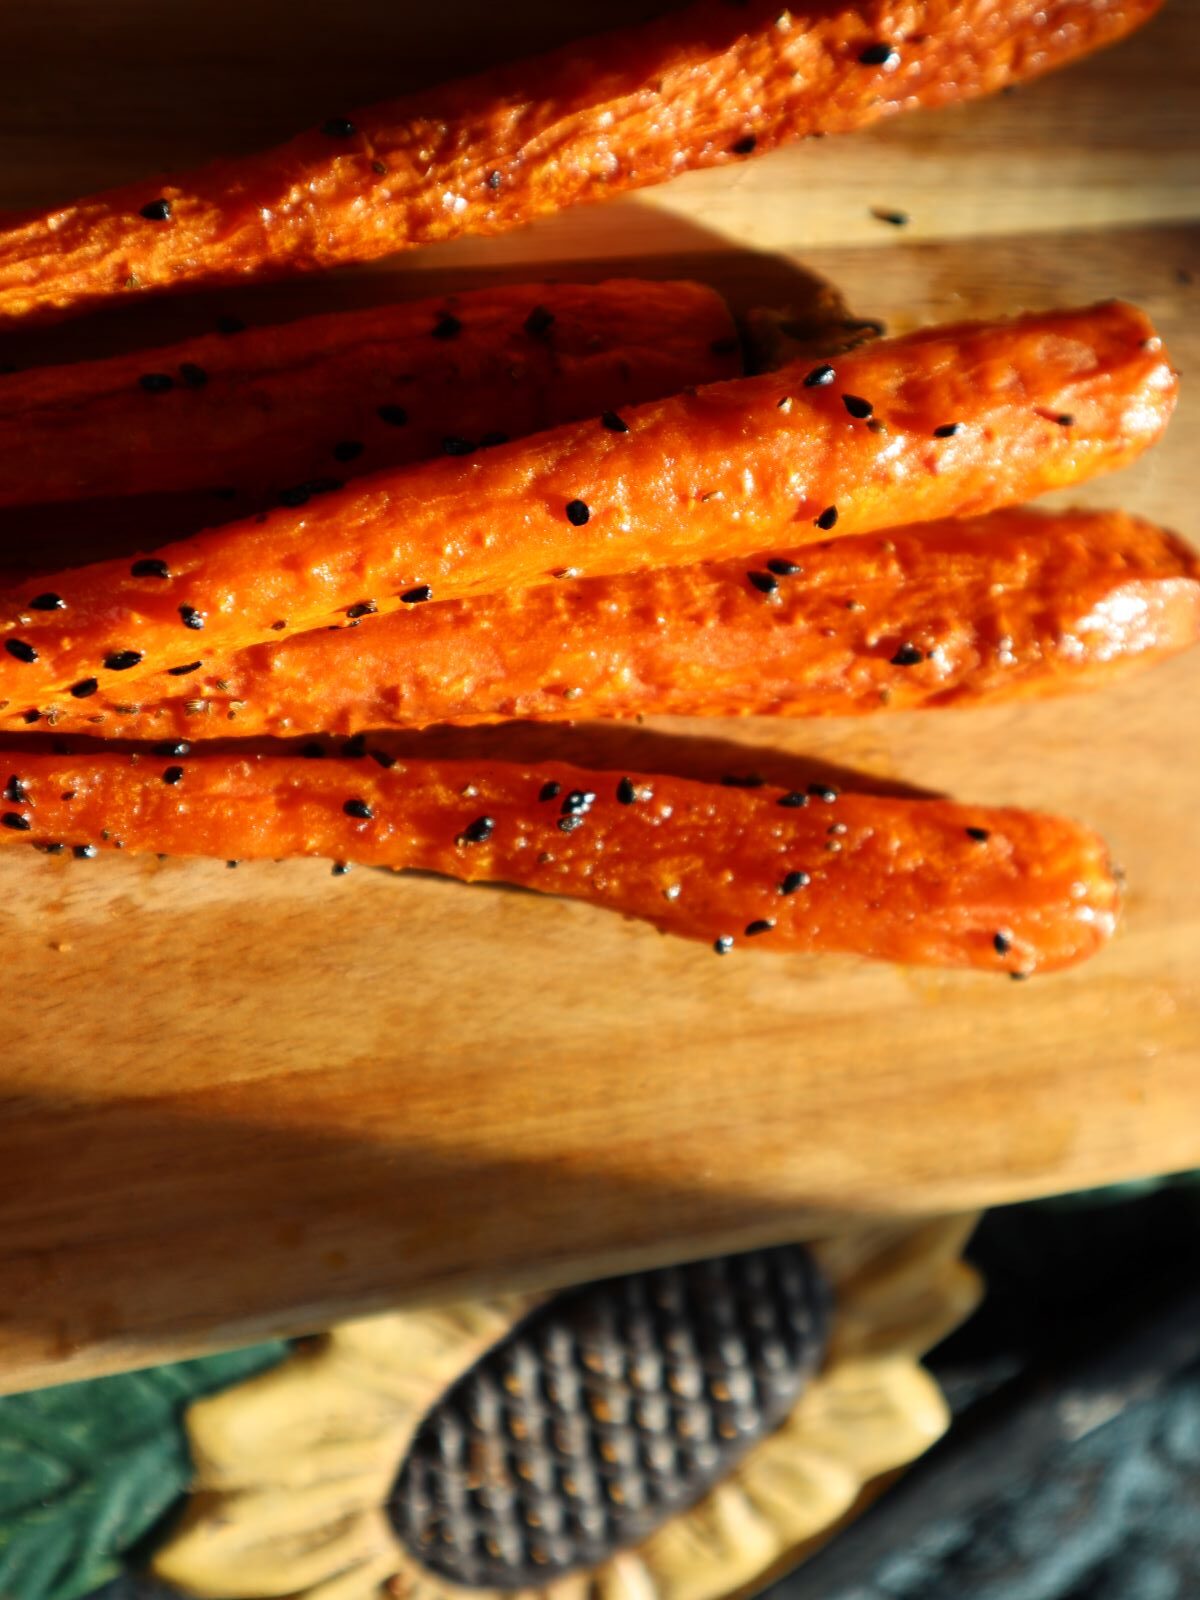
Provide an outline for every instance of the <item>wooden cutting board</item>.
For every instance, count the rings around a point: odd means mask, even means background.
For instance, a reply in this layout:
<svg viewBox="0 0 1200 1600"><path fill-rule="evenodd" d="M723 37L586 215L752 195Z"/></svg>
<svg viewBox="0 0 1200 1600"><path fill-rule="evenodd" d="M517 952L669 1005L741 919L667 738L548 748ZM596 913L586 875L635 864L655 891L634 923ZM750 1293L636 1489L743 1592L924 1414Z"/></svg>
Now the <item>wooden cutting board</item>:
<svg viewBox="0 0 1200 1600"><path fill-rule="evenodd" d="M881 782L1076 813L1104 829L1129 876L1128 912L1115 945L1083 970L1029 984L761 954L727 959L577 904L364 871L336 880L322 862L245 866L105 859L82 865L6 850L0 863L0 1388L57 1381L289 1330L401 1302L540 1284L797 1233L821 1215L969 1207L1200 1164L1200 766L1195 758L1200 652L1091 700L785 727L765 721L479 736L477 745L591 754L597 764L702 771L756 768L782 782L815 761ZM1200 365L1200 115L1189 81L1200 46L1200 9L1179 0L1123 49L1006 98L801 148L487 242L468 241L334 280L219 298L223 308L269 316L518 276L689 273L714 281L740 306L788 301L800 261L838 281L854 306L900 330L924 321L1128 295L1156 316L1186 376ZM448 2L426 11L370 0L323 7L207 0L43 0L6 16L6 93L0 105L0 204L38 203L215 151L247 147L396 88L636 13L636 5ZM1121 504L1196 534L1198 389L1190 386L1169 439L1150 459L1081 498ZM207 325L212 296L8 340L0 359L61 358ZM876 220L873 206L909 212L906 229Z"/></svg>

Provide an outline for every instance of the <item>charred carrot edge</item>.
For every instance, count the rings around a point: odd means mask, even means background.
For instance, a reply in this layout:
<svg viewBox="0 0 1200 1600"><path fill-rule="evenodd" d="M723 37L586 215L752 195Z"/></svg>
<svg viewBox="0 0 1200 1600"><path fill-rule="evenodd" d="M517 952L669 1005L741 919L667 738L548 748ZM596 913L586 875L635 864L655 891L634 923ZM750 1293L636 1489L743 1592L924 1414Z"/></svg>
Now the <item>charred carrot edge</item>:
<svg viewBox="0 0 1200 1600"><path fill-rule="evenodd" d="M1119 897L1101 839L1069 821L1027 812L845 794L817 785L812 793L736 789L667 776L497 762L414 761L383 769L372 761L205 755L181 760L123 755L21 755L0 756L9 773L0 820L0 840L82 851L103 842L126 850L243 860L308 855L383 867L424 869L471 881L497 881L589 901L724 950L744 940L763 950L854 953L905 962L1026 973L1068 965L1094 953L1113 929Z"/></svg>
<svg viewBox="0 0 1200 1600"><path fill-rule="evenodd" d="M109 296L322 268L469 233L497 233L546 213L664 181L682 170L731 163L807 134L848 130L903 110L974 98L1054 68L1122 37L1153 15L1161 0L923 0L903 8L904 31L897 31L896 8L879 0L783 7L775 0L739 5L709 0L645 25L617 31L518 64L353 113L332 105L320 126L273 150L27 215L0 234L0 319L85 307Z"/></svg>
<svg viewBox="0 0 1200 1600"><path fill-rule="evenodd" d="M161 548L148 558L100 563L47 578L38 597L25 590L0 596L0 707L28 717L63 695L79 700L166 668L184 675L198 662L366 610L383 615L428 601L502 592L563 576L601 576L723 557L966 513L980 513L1129 462L1162 433L1174 404L1177 381L1146 317L1117 301L1096 308L933 330L864 347L812 368L805 362L556 429L464 459L440 459L369 477L302 508L277 510Z"/></svg>
<svg viewBox="0 0 1200 1600"><path fill-rule="evenodd" d="M738 561L575 582L423 607L416 613L258 646L180 682L165 675L141 685L141 704L97 699L51 716L60 729L133 738L289 735L522 719L626 718L644 714L824 716L971 704L1089 689L1200 641L1200 562L1175 536L1121 512L1006 510L972 521L951 521Z"/></svg>
<svg viewBox="0 0 1200 1600"><path fill-rule="evenodd" d="M695 283L618 280L591 285L539 284L508 286L195 338L166 348L0 376L0 502L3 506L214 487L257 510L260 495L291 505L354 476L513 437L741 373L739 339L728 309L717 292Z"/></svg>

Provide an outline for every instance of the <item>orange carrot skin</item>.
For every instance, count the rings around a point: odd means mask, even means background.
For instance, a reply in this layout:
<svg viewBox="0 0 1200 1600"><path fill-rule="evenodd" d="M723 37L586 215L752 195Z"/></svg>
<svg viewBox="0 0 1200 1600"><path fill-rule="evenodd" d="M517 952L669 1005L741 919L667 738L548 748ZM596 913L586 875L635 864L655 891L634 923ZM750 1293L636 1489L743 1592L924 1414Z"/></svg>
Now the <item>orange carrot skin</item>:
<svg viewBox="0 0 1200 1600"><path fill-rule="evenodd" d="M343 480L441 454L446 440L476 444L499 433L514 438L613 406L638 403L742 372L736 328L721 296L699 283L616 280L595 285L533 284L501 287L201 337L171 347L0 376L0 506L226 486L238 491L238 506L321 479Z"/></svg>
<svg viewBox="0 0 1200 1600"><path fill-rule="evenodd" d="M571 424L464 459L440 459L369 477L305 506L213 530L155 551L157 577L140 562L109 561L47 577L39 586L58 595L64 610L31 610L28 586L0 597L0 696L14 715L29 714L67 693L83 699L118 682L107 661L120 661L120 694L143 675L228 655L237 648L306 630L368 603L381 615L421 603L524 588L562 573L601 576L820 542L834 529L842 536L1001 507L1123 465L1161 435L1175 402L1176 379L1152 327L1138 310L1115 301L1095 308L932 330L839 356L833 382L810 385L808 361L759 377L721 383L628 410L618 432L600 418Z"/></svg>
<svg viewBox="0 0 1200 1600"><path fill-rule="evenodd" d="M704 0L668 17L346 116L333 104L319 127L276 149L166 179L150 179L69 205L27 215L0 234L0 319L86 307L105 298L185 285L226 283L371 259L397 249L471 233L496 233L575 204L662 182L683 170L732 163L807 134L849 130L901 111L974 98L1058 67L1129 33L1155 12L1162 0L923 0L900 6L889 0L819 0L787 10L766 0L740 5Z"/></svg>
<svg viewBox="0 0 1200 1600"><path fill-rule="evenodd" d="M498 881L590 901L686 937L779 951L848 952L909 963L1027 972L1063 967L1091 955L1112 934L1119 897L1102 839L1071 821L1015 810L854 795L789 795L777 789L742 790L672 777L496 762L414 761L383 770L374 761L204 755L176 761L142 755L10 755L5 762L25 799L4 804L0 841L77 846L105 842L125 850L245 860L315 855L382 867L424 869L471 881Z"/></svg>
<svg viewBox="0 0 1200 1600"><path fill-rule="evenodd" d="M639 576L571 581L467 601L436 603L350 629L318 630L275 645L260 645L181 681L165 676L142 685L142 705L95 700L55 718L58 729L135 738L332 733L517 719L626 718L646 714L824 716L977 704L1090 689L1200 641L1200 562L1175 536L1121 512L1047 513L1018 509L767 555L759 559L664 569Z"/></svg>

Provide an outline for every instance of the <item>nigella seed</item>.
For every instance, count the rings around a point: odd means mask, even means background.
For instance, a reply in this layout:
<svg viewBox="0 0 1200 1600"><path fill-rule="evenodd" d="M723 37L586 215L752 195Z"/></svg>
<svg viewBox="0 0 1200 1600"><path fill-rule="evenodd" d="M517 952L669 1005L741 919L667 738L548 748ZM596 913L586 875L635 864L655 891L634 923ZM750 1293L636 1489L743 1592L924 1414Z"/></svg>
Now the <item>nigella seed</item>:
<svg viewBox="0 0 1200 1600"><path fill-rule="evenodd" d="M344 861L337 861L332 864L331 871L331 875L336 876L347 875L351 870L352 864Z"/></svg>
<svg viewBox="0 0 1200 1600"><path fill-rule="evenodd" d="M1057 416L1055 420L1060 427L1069 427L1073 426L1075 422L1075 418L1072 414L1066 413L1062 413Z"/></svg>
<svg viewBox="0 0 1200 1600"><path fill-rule="evenodd" d="M151 221L163 221L170 220L172 213L171 203L166 198L158 198L141 207L139 214L145 219Z"/></svg>
<svg viewBox="0 0 1200 1600"><path fill-rule="evenodd" d="M398 427L406 425L408 421L408 412L403 406L392 404L387 404L378 408L377 415L386 425ZM343 456L338 459L352 459L352 457ZM359 446L355 454L359 453L363 447Z"/></svg>
<svg viewBox="0 0 1200 1600"><path fill-rule="evenodd" d="M400 595L401 602L410 605L429 601L432 597L432 587L426 584L414 587Z"/></svg>
<svg viewBox="0 0 1200 1600"><path fill-rule="evenodd" d="M97 678L88 678L78 682L71 687L69 691L72 697L79 699L87 698L96 693L99 687Z"/></svg>
<svg viewBox="0 0 1200 1600"><path fill-rule="evenodd" d="M582 814L573 813L559 817L557 824L559 830L569 834L584 824L585 818Z"/></svg>
<svg viewBox="0 0 1200 1600"><path fill-rule="evenodd" d="M35 710L31 710L22 714L22 720L27 725L31 725L36 723L42 719L42 713Z"/></svg>
<svg viewBox="0 0 1200 1600"><path fill-rule="evenodd" d="M734 947L734 940L732 936L728 935L720 935L714 942L712 947L715 953L719 955L725 955Z"/></svg>
<svg viewBox="0 0 1200 1600"><path fill-rule="evenodd" d="M818 387L830 385L836 376L834 366L827 364L822 364L811 370L803 380L804 387Z"/></svg>
<svg viewBox="0 0 1200 1600"><path fill-rule="evenodd" d="M811 883L811 877L806 871L791 871L784 877L779 886L779 893L784 896L789 896Z"/></svg>
<svg viewBox="0 0 1200 1600"><path fill-rule="evenodd" d="M168 675L177 676L182 676L189 675L199 669L202 665L201 661L196 661L167 669Z"/></svg>
<svg viewBox="0 0 1200 1600"><path fill-rule="evenodd" d="M106 657L103 664L106 670L118 672L132 669L142 661L143 653L136 650L129 649L116 652Z"/></svg>
<svg viewBox="0 0 1200 1600"><path fill-rule="evenodd" d="M205 625L205 616L191 605L184 604L179 607L178 611L184 626L192 630L202 630Z"/></svg>
<svg viewBox="0 0 1200 1600"><path fill-rule="evenodd" d="M35 647L27 642L16 638L10 638L5 641L5 648L8 653L17 660L26 664L31 664L39 660L39 654Z"/></svg>
<svg viewBox="0 0 1200 1600"><path fill-rule="evenodd" d="M203 388L208 382L208 372L196 363L186 362L180 365L180 374L186 386L193 388Z"/></svg>
<svg viewBox="0 0 1200 1600"><path fill-rule="evenodd" d="M47 855L59 855L64 853L66 846L60 842L37 844L35 848Z"/></svg>
<svg viewBox="0 0 1200 1600"><path fill-rule="evenodd" d="M30 831L32 826L29 819L18 813L9 812L4 814L0 819L5 827L15 831Z"/></svg>
<svg viewBox="0 0 1200 1600"><path fill-rule="evenodd" d="M734 788L753 789L762 788L765 784L765 780L760 774L752 773L750 774L726 774L721 776L720 781L722 786Z"/></svg>
<svg viewBox="0 0 1200 1600"><path fill-rule="evenodd" d="M601 413L602 424L606 430L617 433L625 433L629 431L627 423L615 411L607 410Z"/></svg>
<svg viewBox="0 0 1200 1600"><path fill-rule="evenodd" d="M323 124L320 131L327 137L336 138L350 138L357 132L354 123L349 119L343 116L337 116L329 119Z"/></svg>
<svg viewBox="0 0 1200 1600"><path fill-rule="evenodd" d="M778 806L788 809L798 809L806 807L809 803L809 796L802 792L793 790L782 794L776 802Z"/></svg>
<svg viewBox="0 0 1200 1600"><path fill-rule="evenodd" d="M159 756L170 757L185 757L191 752L191 743L186 740L179 739L162 741L154 747L154 753Z"/></svg>
<svg viewBox="0 0 1200 1600"><path fill-rule="evenodd" d="M555 322L555 316L543 305L536 305L524 322L525 331L533 337L544 337Z"/></svg>
<svg viewBox="0 0 1200 1600"><path fill-rule="evenodd" d="M346 613L349 618L354 619L376 614L378 609L376 602L372 599L352 605Z"/></svg>
<svg viewBox="0 0 1200 1600"><path fill-rule="evenodd" d="M952 437L961 431L962 424L955 422L936 427L933 432L933 436L940 439Z"/></svg>
<svg viewBox="0 0 1200 1600"><path fill-rule="evenodd" d="M596 793L589 791L572 790L564 799L561 808L562 815L581 815L589 811L596 799Z"/></svg>
<svg viewBox="0 0 1200 1600"><path fill-rule="evenodd" d="M376 749L369 752L371 757L382 769L389 770L394 768L397 762L397 758L387 752Z"/></svg>
<svg viewBox="0 0 1200 1600"><path fill-rule="evenodd" d="M354 440L345 440L337 443L333 448L332 455L338 462L346 463L355 460L363 453L364 447L362 442Z"/></svg>
<svg viewBox="0 0 1200 1600"><path fill-rule="evenodd" d="M767 562L767 567L770 572L781 577L793 576L803 571L801 566L789 560L781 558L775 558Z"/></svg>
<svg viewBox="0 0 1200 1600"><path fill-rule="evenodd" d="M487 187L494 192L500 189L502 181L502 175L499 170L493 169L487 176L486 181Z"/></svg>
<svg viewBox="0 0 1200 1600"><path fill-rule="evenodd" d="M359 798L353 798L346 801L343 806L344 813L349 817L359 820L372 820L374 816L373 810L369 803Z"/></svg>
<svg viewBox="0 0 1200 1600"><path fill-rule="evenodd" d="M635 787L630 779L626 776L621 778L617 786L616 795L618 802L623 805L628 806L635 803L637 796Z"/></svg>
<svg viewBox="0 0 1200 1600"><path fill-rule="evenodd" d="M174 380L169 374L161 373L148 373L142 375L139 379L140 386L145 392L153 394L166 393L174 388Z"/></svg>
<svg viewBox="0 0 1200 1600"><path fill-rule="evenodd" d="M565 511L566 517L572 526L579 527L586 525L590 518L590 511L586 503L579 499L573 499L566 504Z"/></svg>
<svg viewBox="0 0 1200 1600"><path fill-rule="evenodd" d="M990 837L990 833L987 829L973 826L969 826L965 830L968 837L977 842L986 842Z"/></svg>
<svg viewBox="0 0 1200 1600"><path fill-rule="evenodd" d="M871 402L858 396L850 394L842 394L842 400L846 411L854 418L861 420L871 417L873 410L873 406Z"/></svg>
<svg viewBox="0 0 1200 1600"><path fill-rule="evenodd" d="M172 574L166 562L156 558L140 558L133 563L130 570L133 577L138 578L153 578L165 580L169 580Z"/></svg>
<svg viewBox="0 0 1200 1600"><path fill-rule="evenodd" d="M749 134L736 141L731 147L731 153L738 155L748 155L754 152L757 142L755 134Z"/></svg>
<svg viewBox="0 0 1200 1600"><path fill-rule="evenodd" d="M823 530L830 530L835 526L838 520L838 512L837 507L831 505L823 510L815 520L815 525Z"/></svg>
<svg viewBox="0 0 1200 1600"><path fill-rule="evenodd" d="M891 664L900 667L909 667L921 663L925 658L924 653L917 647L910 643L903 643L890 660Z"/></svg>
<svg viewBox="0 0 1200 1600"><path fill-rule="evenodd" d="M444 312L439 318L431 331L434 338L439 340L446 341L457 337L462 332L462 322L450 312Z"/></svg>
<svg viewBox="0 0 1200 1600"><path fill-rule="evenodd" d="M53 592L45 592L34 597L29 603L29 608L33 610L44 611L66 610L66 602L57 594Z"/></svg>
<svg viewBox="0 0 1200 1600"><path fill-rule="evenodd" d="M462 841L468 843L479 843L488 841L494 832L495 822L493 818L487 815L481 815L468 824L461 836Z"/></svg>
<svg viewBox="0 0 1200 1600"><path fill-rule="evenodd" d="M754 919L744 928L744 934L751 937L760 935L772 930L775 926L774 919Z"/></svg>
<svg viewBox="0 0 1200 1600"><path fill-rule="evenodd" d="M73 847L73 854L76 859L93 859L99 854L96 846L89 844L77 845Z"/></svg>
<svg viewBox="0 0 1200 1600"><path fill-rule="evenodd" d="M769 572L752 570L747 573L748 582L757 590L765 595L770 595L777 591L779 586L776 577Z"/></svg>
<svg viewBox="0 0 1200 1600"><path fill-rule="evenodd" d="M450 435L444 437L442 441L442 449L445 454L451 456L465 456L475 452L477 446L474 442L461 436Z"/></svg>
<svg viewBox="0 0 1200 1600"><path fill-rule="evenodd" d="M539 802L545 802L557 798L561 791L561 786L558 782L551 780L543 785L539 793L538 798Z"/></svg>
<svg viewBox="0 0 1200 1600"><path fill-rule="evenodd" d="M838 799L840 791L834 786L817 783L808 785L808 794L828 804L832 804Z"/></svg>
<svg viewBox="0 0 1200 1600"><path fill-rule="evenodd" d="M893 67L899 64L900 58L898 51L890 44L883 42L877 42L869 45L859 54L858 59L861 64L871 66L882 66Z"/></svg>
<svg viewBox="0 0 1200 1600"><path fill-rule="evenodd" d="M905 227L909 221L909 217L907 213L901 210L878 207L871 207L871 214L875 219L896 227Z"/></svg>
<svg viewBox="0 0 1200 1600"><path fill-rule="evenodd" d="M997 931L993 937L992 943L995 950L998 954L1002 956L1006 954L1011 950L1012 944L1011 936L1001 931Z"/></svg>
<svg viewBox="0 0 1200 1600"><path fill-rule="evenodd" d="M3 798L11 803L22 804L28 800L28 793L19 777L15 774L10 777L7 785L3 792Z"/></svg>
<svg viewBox="0 0 1200 1600"><path fill-rule="evenodd" d="M388 169L385 163L381 160L377 158L371 160L371 168L374 173L378 175L385 175Z"/></svg>
<svg viewBox="0 0 1200 1600"><path fill-rule="evenodd" d="M184 769L182 766L174 765L165 769L162 774L162 781L167 784L173 786L179 784L182 780L184 776Z"/></svg>

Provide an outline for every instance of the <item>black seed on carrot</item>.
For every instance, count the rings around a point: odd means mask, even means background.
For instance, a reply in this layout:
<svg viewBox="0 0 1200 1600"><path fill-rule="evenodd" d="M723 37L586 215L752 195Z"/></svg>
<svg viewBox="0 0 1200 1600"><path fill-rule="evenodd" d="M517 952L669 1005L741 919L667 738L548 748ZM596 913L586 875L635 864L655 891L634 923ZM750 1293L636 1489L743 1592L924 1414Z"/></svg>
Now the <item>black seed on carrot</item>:
<svg viewBox="0 0 1200 1600"><path fill-rule="evenodd" d="M852 417L861 420L871 417L873 410L873 406L871 402L858 396L850 394L843 394L842 399L845 409Z"/></svg>
<svg viewBox="0 0 1200 1600"><path fill-rule="evenodd" d="M1059 426L1066 427L1074 426L1075 418L1072 414L1066 413L1062 413L1057 416L1055 420Z"/></svg>
<svg viewBox="0 0 1200 1600"><path fill-rule="evenodd" d="M733 936L727 935L722 935L714 940L712 948L716 954L721 955L727 954L733 948L734 942Z"/></svg>
<svg viewBox="0 0 1200 1600"><path fill-rule="evenodd" d="M596 799L596 795L593 791L572 790L565 797L560 808L563 815L574 815L583 814L590 810Z"/></svg>
<svg viewBox="0 0 1200 1600"><path fill-rule="evenodd" d="M69 691L72 697L79 699L87 698L96 693L99 686L96 678L86 678L73 685Z"/></svg>
<svg viewBox="0 0 1200 1600"><path fill-rule="evenodd" d="M801 573L803 569L800 565L783 558L773 558L766 563L768 570L772 573L782 577L791 576Z"/></svg>
<svg viewBox="0 0 1200 1600"><path fill-rule="evenodd" d="M386 404L378 408L377 415L386 424L397 427L406 425L408 421L408 412L403 406L392 404ZM346 457L340 459L352 459Z"/></svg>
<svg viewBox="0 0 1200 1600"><path fill-rule="evenodd" d="M875 42L866 47L858 56L859 62L864 65L894 67L900 63L900 54L892 45L885 42Z"/></svg>
<svg viewBox="0 0 1200 1600"><path fill-rule="evenodd" d="M966 835L973 840L979 842L986 842L990 837L990 831L984 828L971 826L965 829Z"/></svg>
<svg viewBox="0 0 1200 1600"><path fill-rule="evenodd" d="M57 611L66 609L66 602L57 594L53 592L44 592L34 597L29 603L30 609L41 611Z"/></svg>
<svg viewBox="0 0 1200 1600"><path fill-rule="evenodd" d="M173 786L179 784L182 780L184 776L184 768L178 765L174 765L165 769L162 774L162 781L167 784Z"/></svg>
<svg viewBox="0 0 1200 1600"><path fill-rule="evenodd" d="M569 834L584 824L585 819L584 815L577 813L573 813L566 815L560 816L557 823L559 830Z"/></svg>
<svg viewBox="0 0 1200 1600"><path fill-rule="evenodd" d="M64 853L66 846L60 842L51 842L34 845L41 852L48 855L59 855Z"/></svg>
<svg viewBox="0 0 1200 1600"><path fill-rule="evenodd" d="M336 876L347 875L351 870L353 864L343 861L337 861L332 864L331 871L331 875Z"/></svg>
<svg viewBox="0 0 1200 1600"><path fill-rule="evenodd" d="M343 116L336 116L328 119L321 127L321 131L325 136L333 138L348 138L353 136L356 131L355 124L349 119Z"/></svg>
<svg viewBox="0 0 1200 1600"><path fill-rule="evenodd" d="M136 578L154 578L164 580L170 580L171 572L166 562L157 558L140 558L133 563L130 570L132 576Z"/></svg>
<svg viewBox="0 0 1200 1600"><path fill-rule="evenodd" d="M23 640L12 638L5 640L5 648L8 653L17 660L26 664L31 664L39 660L39 653L33 645Z"/></svg>
<svg viewBox="0 0 1200 1600"><path fill-rule="evenodd" d="M838 512L837 507L831 505L823 510L815 519L816 526L826 531L831 529L836 525L838 518Z"/></svg>
<svg viewBox="0 0 1200 1600"><path fill-rule="evenodd" d="M502 175L499 170L493 169L487 176L486 180L487 187L494 192L500 189L502 182Z"/></svg>
<svg viewBox="0 0 1200 1600"><path fill-rule="evenodd" d="M840 791L834 786L818 783L808 785L808 794L828 804L834 803L839 797Z"/></svg>
<svg viewBox="0 0 1200 1600"><path fill-rule="evenodd" d="M174 380L169 374L161 373L146 373L139 378L139 385L146 393L157 394L167 392L174 388Z"/></svg>
<svg viewBox="0 0 1200 1600"><path fill-rule="evenodd" d="M1005 955L1011 950L1012 944L1011 936L1001 931L999 931L994 934L992 942L995 950L999 955Z"/></svg>
<svg viewBox="0 0 1200 1600"><path fill-rule="evenodd" d="M196 661L167 669L168 675L177 676L182 676L189 675L199 669L202 665L201 661Z"/></svg>
<svg viewBox="0 0 1200 1600"><path fill-rule="evenodd" d="M774 919L755 919L746 925L744 934L751 937L760 935L772 930L775 926Z"/></svg>
<svg viewBox="0 0 1200 1600"><path fill-rule="evenodd" d="M809 796L799 791L792 790L782 794L776 802L779 806L788 809L798 809L806 807L809 803Z"/></svg>
<svg viewBox="0 0 1200 1600"><path fill-rule="evenodd" d="M777 579L771 573L757 570L752 570L747 573L748 580L753 587L762 594L769 595L775 593L779 586Z"/></svg>
<svg viewBox="0 0 1200 1600"><path fill-rule="evenodd" d="M937 426L933 432L933 436L940 439L952 437L961 431L963 424L956 422Z"/></svg>
<svg viewBox="0 0 1200 1600"><path fill-rule="evenodd" d="M32 825L28 818L18 813L10 812L4 814L0 820L6 828L16 831L31 831Z"/></svg>
<svg viewBox="0 0 1200 1600"><path fill-rule="evenodd" d="M791 871L784 877L779 886L779 893L784 896L790 896L803 887L808 886L811 882L811 877L806 871Z"/></svg>
<svg viewBox="0 0 1200 1600"><path fill-rule="evenodd" d="M378 175L383 175L387 173L388 169L386 165L382 160L376 158L371 160L371 168L374 173Z"/></svg>
<svg viewBox="0 0 1200 1600"><path fill-rule="evenodd" d="M191 745L189 741L181 739L170 739L161 742L154 747L154 753L159 756L172 757L185 757L191 752Z"/></svg>
<svg viewBox="0 0 1200 1600"><path fill-rule="evenodd" d="M495 822L493 818L487 815L481 815L468 824L460 837L463 842L470 843L486 842L492 836L495 826Z"/></svg>
<svg viewBox="0 0 1200 1600"><path fill-rule="evenodd" d="M830 385L836 376L834 366L827 364L822 364L809 371L803 381L804 387L818 387Z"/></svg>
<svg viewBox="0 0 1200 1600"><path fill-rule="evenodd" d="M543 305L536 305L526 318L524 324L525 331L533 337L543 337L555 323L555 316Z"/></svg>
<svg viewBox="0 0 1200 1600"><path fill-rule="evenodd" d="M590 518L590 509L582 499L573 499L566 504L565 511L566 517L573 526L578 527L586 525Z"/></svg>
<svg viewBox="0 0 1200 1600"><path fill-rule="evenodd" d="M439 340L446 341L456 338L462 332L462 322L450 312L443 312L431 331L434 338Z"/></svg>
<svg viewBox="0 0 1200 1600"><path fill-rule="evenodd" d="M364 447L362 441L352 440L345 440L337 443L333 448L332 455L339 462L345 463L355 460L363 453Z"/></svg>
<svg viewBox="0 0 1200 1600"><path fill-rule="evenodd" d="M615 411L607 410L601 413L601 420L605 429L617 433L625 433L629 431L627 423Z"/></svg>
<svg viewBox="0 0 1200 1600"><path fill-rule="evenodd" d="M539 793L538 798L539 802L544 802L557 798L561 791L561 786L558 782L551 780L543 785Z"/></svg>
<svg viewBox="0 0 1200 1600"><path fill-rule="evenodd" d="M910 219L908 213L901 210L878 207L872 207L870 213L873 218L895 227L903 227L907 225Z"/></svg>
<svg viewBox="0 0 1200 1600"><path fill-rule="evenodd" d="M145 219L151 221L163 221L170 220L172 213L171 203L166 198L158 198L147 203L140 208L140 215Z"/></svg>
<svg viewBox="0 0 1200 1600"><path fill-rule="evenodd" d="M99 854L96 846L89 844L77 845L73 847L73 854L76 859L93 859Z"/></svg>
<svg viewBox="0 0 1200 1600"><path fill-rule="evenodd" d="M42 713L35 710L31 710L22 714L22 719L25 724L29 725L34 724L42 719Z"/></svg>
<svg viewBox="0 0 1200 1600"><path fill-rule="evenodd" d="M184 604L179 607L178 611L184 626L192 630L202 630L205 625L205 615L190 605Z"/></svg>
<svg viewBox="0 0 1200 1600"><path fill-rule="evenodd" d="M731 153L738 155L750 155L756 147L757 139L754 134L748 134L736 141L731 147Z"/></svg>
<svg viewBox="0 0 1200 1600"><path fill-rule="evenodd" d="M106 670L117 672L129 670L138 665L143 660L143 653L136 650L129 649L113 653L106 657L103 664Z"/></svg>
<svg viewBox="0 0 1200 1600"><path fill-rule="evenodd" d="M9 778L8 783L3 792L3 798L11 803L22 804L28 800L28 793L24 785L18 776L14 774Z"/></svg>
<svg viewBox="0 0 1200 1600"><path fill-rule="evenodd" d="M180 374L186 386L193 388L203 388L208 382L208 372L196 363L186 362L180 365Z"/></svg>
<svg viewBox="0 0 1200 1600"><path fill-rule="evenodd" d="M924 652L912 644L906 642L899 647L896 652L890 659L890 664L901 667L909 667L921 663L925 658Z"/></svg>
<svg viewBox="0 0 1200 1600"><path fill-rule="evenodd" d="M402 603L410 605L429 601L432 597L432 587L426 584L417 586L406 591L399 596Z"/></svg>
<svg viewBox="0 0 1200 1600"><path fill-rule="evenodd" d="M349 817L360 820L372 820L374 816L373 810L369 803L359 798L353 798L346 801L343 806L344 813Z"/></svg>
<svg viewBox="0 0 1200 1600"><path fill-rule="evenodd" d="M352 605L346 613L349 618L356 619L376 614L378 609L376 602L372 599Z"/></svg>
<svg viewBox="0 0 1200 1600"><path fill-rule="evenodd" d="M626 806L632 805L636 800L637 796L635 786L628 777L624 775L617 784L616 796L619 803Z"/></svg>

